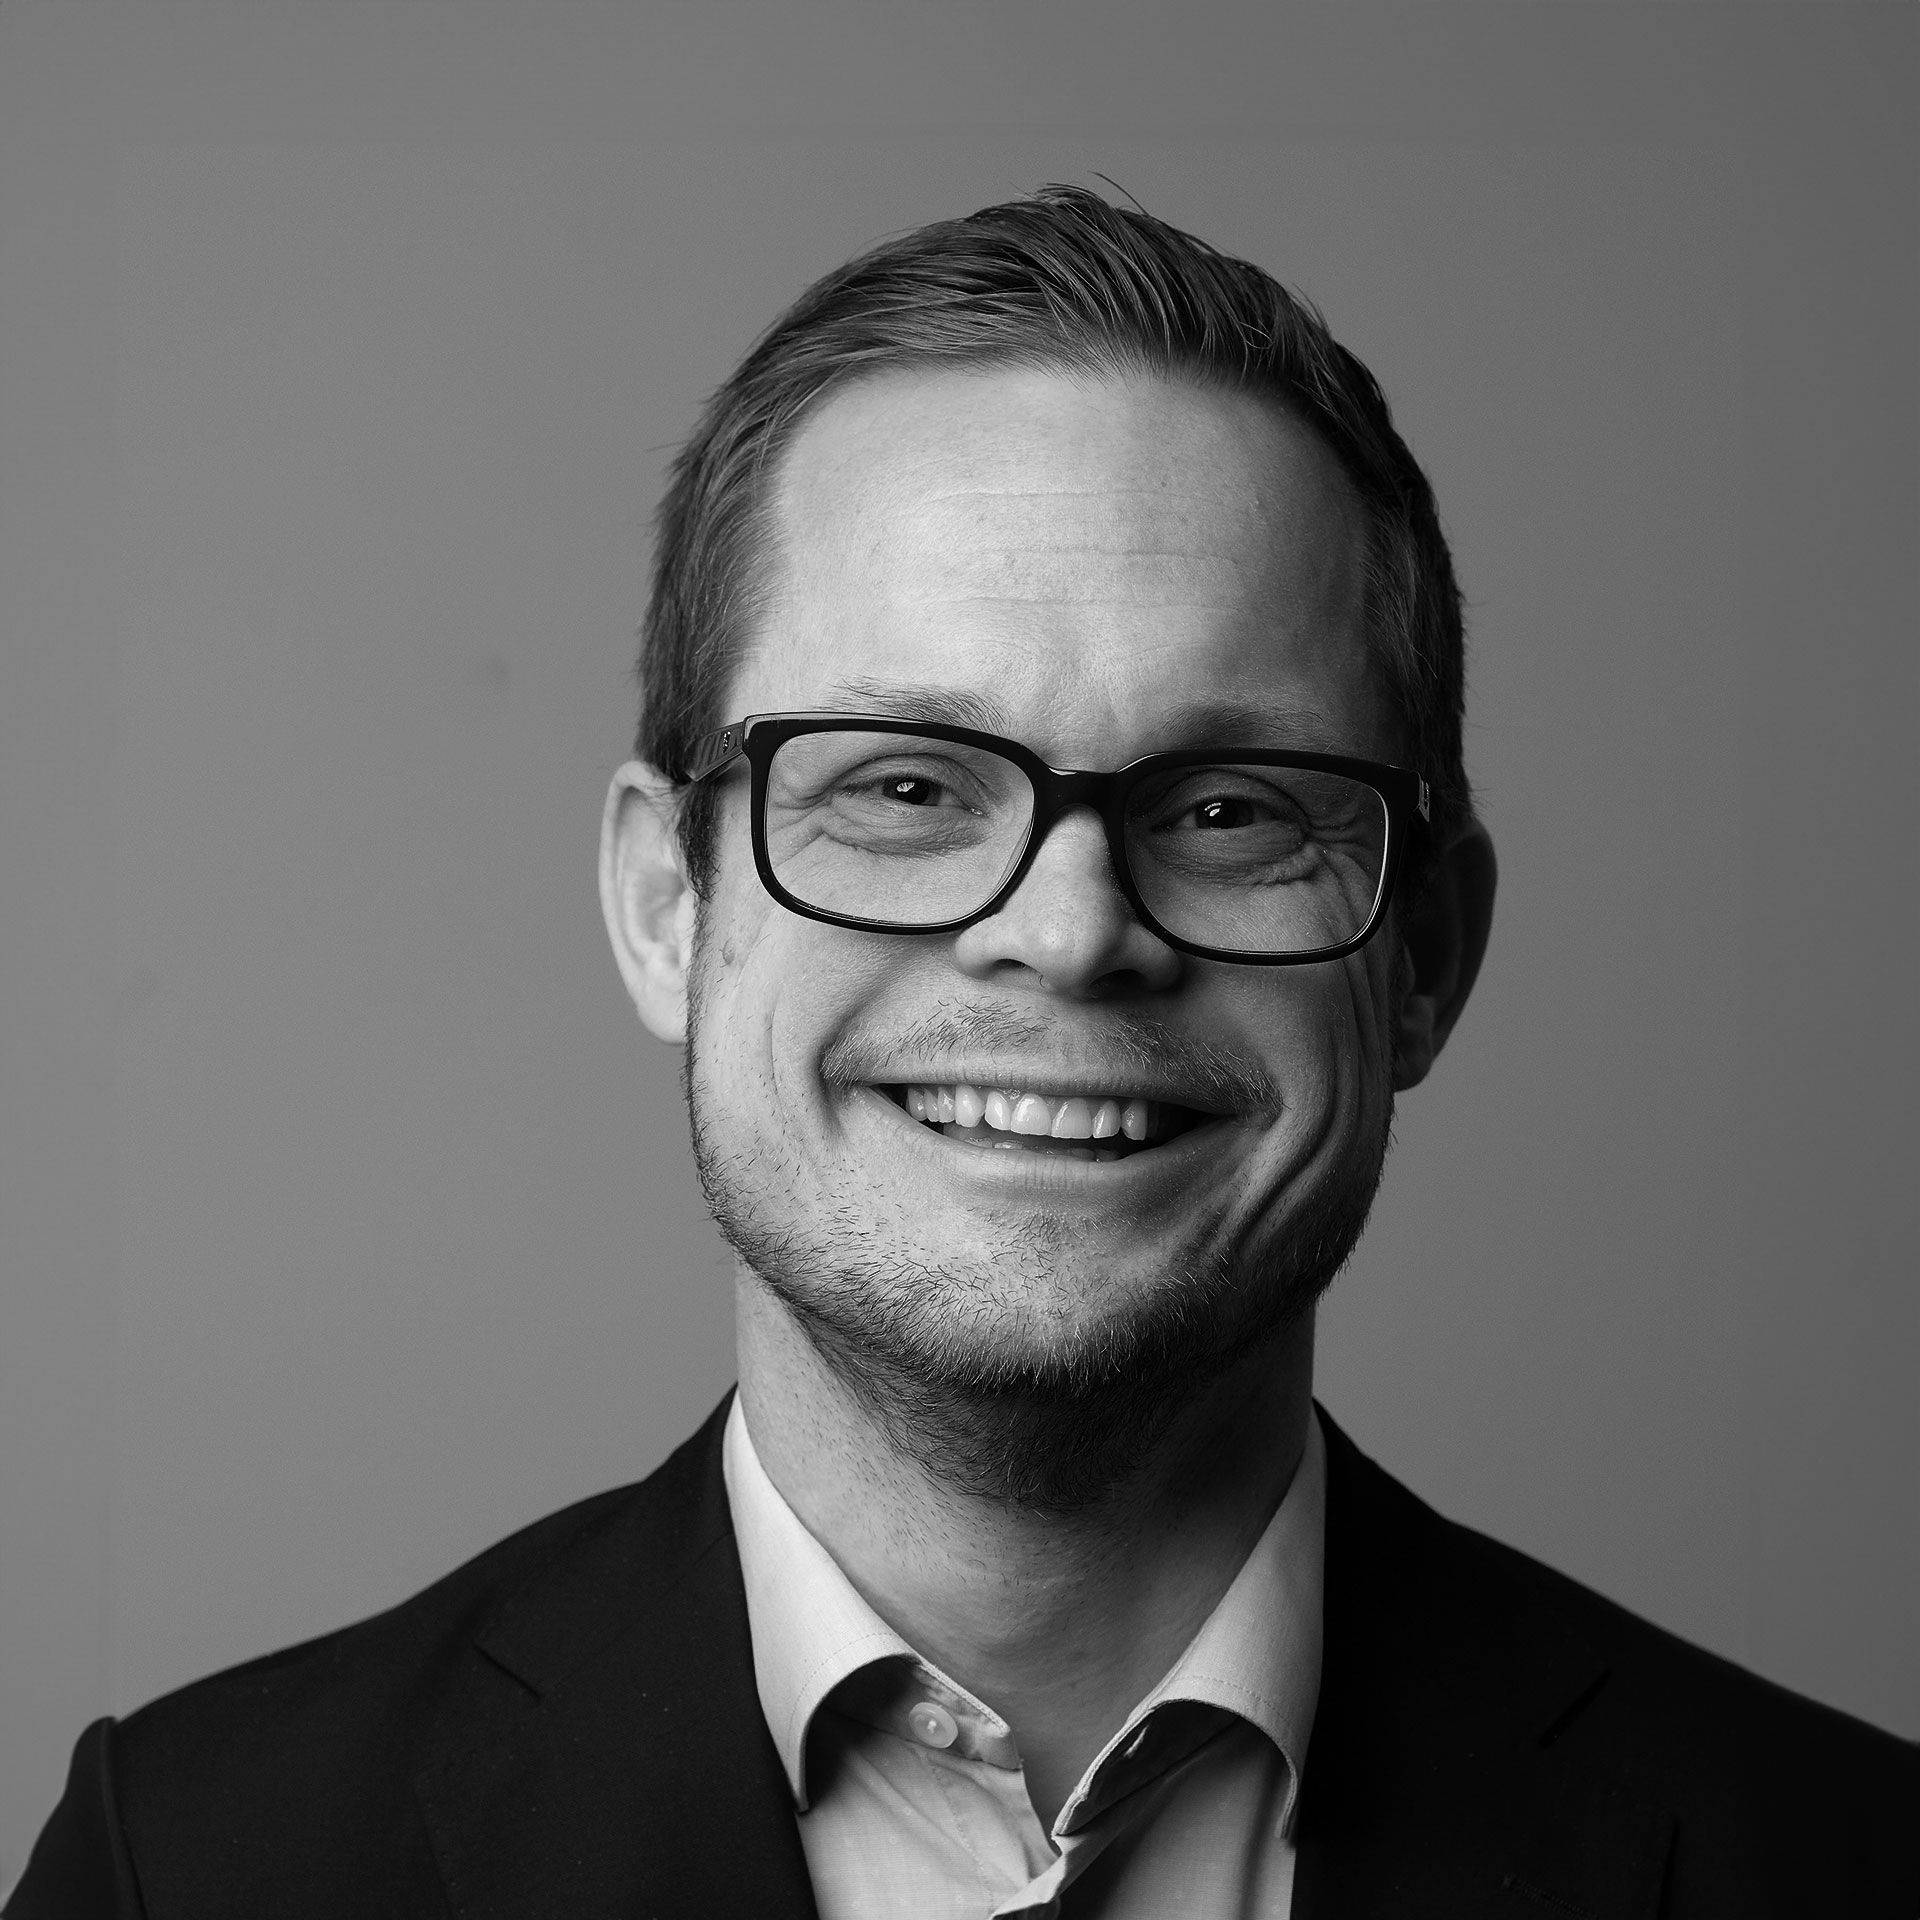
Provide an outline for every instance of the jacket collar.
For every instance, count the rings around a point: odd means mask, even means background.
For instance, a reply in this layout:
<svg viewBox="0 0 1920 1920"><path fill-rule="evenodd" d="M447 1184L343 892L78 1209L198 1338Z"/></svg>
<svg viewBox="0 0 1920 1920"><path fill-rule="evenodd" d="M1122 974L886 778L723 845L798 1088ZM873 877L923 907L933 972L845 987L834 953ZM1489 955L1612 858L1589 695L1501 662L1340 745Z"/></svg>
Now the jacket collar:
<svg viewBox="0 0 1920 1920"><path fill-rule="evenodd" d="M561 1555L477 1628L458 1656L429 1760L414 1781L453 1912L463 1920L595 1919L691 1913L816 1920L789 1787L758 1702L742 1582L721 1473L725 1404L656 1474L600 1513ZM1606 1684L1606 1662L1563 1619L1520 1560L1444 1522L1364 1457L1321 1411L1327 1446L1326 1630L1322 1679L1299 1815L1293 1920L1352 1920L1416 1912L1646 1920L1656 1912L1673 1822L1558 1744Z"/></svg>
<svg viewBox="0 0 1920 1920"><path fill-rule="evenodd" d="M1606 1687L1607 1662L1565 1618L1531 1563L1442 1520L1362 1454L1322 1411L1328 1442L1327 1628L1320 1707L1304 1776L1293 1920L1408 1913L1586 1916L1586 1920L1646 1920L1657 1912L1673 1828L1669 1813L1641 1802L1591 1763L1570 1758L1562 1739Z"/></svg>
<svg viewBox="0 0 1920 1920"><path fill-rule="evenodd" d="M466 1649L436 1740L437 1755L414 1779L452 1911L464 1920L607 1920L692 1913L814 1920L816 1913L791 1802L754 1690L745 1603L719 1467L725 1403L691 1440L484 1624Z"/></svg>

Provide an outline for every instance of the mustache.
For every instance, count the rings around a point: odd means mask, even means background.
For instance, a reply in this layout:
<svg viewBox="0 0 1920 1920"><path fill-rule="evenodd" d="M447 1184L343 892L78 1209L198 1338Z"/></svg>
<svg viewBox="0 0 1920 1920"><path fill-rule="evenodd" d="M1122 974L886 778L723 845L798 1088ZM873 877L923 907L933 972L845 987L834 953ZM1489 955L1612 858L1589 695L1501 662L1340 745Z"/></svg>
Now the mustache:
<svg viewBox="0 0 1920 1920"><path fill-rule="evenodd" d="M1249 1112L1281 1105L1280 1086L1255 1057L1121 1008L1091 1008L1071 1024L1032 1012L991 1005L958 1004L944 1007L885 1034L856 1030L836 1037L822 1054L821 1073L828 1086L842 1091L886 1081L891 1068L902 1059L934 1059L1032 1050L1097 1070L1122 1086L1132 1074L1189 1089L1205 1107L1222 1112Z"/></svg>

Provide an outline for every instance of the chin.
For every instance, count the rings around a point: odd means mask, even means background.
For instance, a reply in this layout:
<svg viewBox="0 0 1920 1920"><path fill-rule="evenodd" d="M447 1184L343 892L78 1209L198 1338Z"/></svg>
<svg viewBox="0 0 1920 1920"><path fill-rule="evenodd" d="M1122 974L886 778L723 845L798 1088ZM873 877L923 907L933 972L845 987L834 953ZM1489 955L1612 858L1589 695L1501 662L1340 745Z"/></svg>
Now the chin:
<svg viewBox="0 0 1920 1920"><path fill-rule="evenodd" d="M1347 1259L1364 1225L1385 1155L1386 1131L1307 1193L1230 1240L1220 1226L1145 1260L1137 1243L1119 1268L1092 1255L1068 1215L1028 1214L1021 1228L940 1238L941 1252L928 1246L928 1222L902 1220L875 1194L812 1196L759 1140L726 1152L694 1101L694 1153L713 1216L736 1251L894 1448L950 1493L1050 1515L1089 1511L1113 1496L1147 1460L1172 1419L1200 1391L1265 1348L1277 1350Z"/></svg>

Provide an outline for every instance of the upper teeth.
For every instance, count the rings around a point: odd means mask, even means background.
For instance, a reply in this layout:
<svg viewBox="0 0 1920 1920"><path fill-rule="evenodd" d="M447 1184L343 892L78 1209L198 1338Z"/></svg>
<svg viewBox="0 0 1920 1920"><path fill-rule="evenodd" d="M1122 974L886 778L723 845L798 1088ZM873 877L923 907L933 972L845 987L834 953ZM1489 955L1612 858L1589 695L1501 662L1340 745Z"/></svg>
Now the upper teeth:
<svg viewBox="0 0 1920 1920"><path fill-rule="evenodd" d="M1081 1096L1052 1096L1015 1089L981 1089L963 1083L905 1088L905 1107L912 1118L936 1124L957 1124L970 1127L984 1123L999 1131L1061 1139L1107 1139L1119 1136L1138 1142L1147 1140L1156 1116L1154 1104L1143 1099L1093 1098Z"/></svg>

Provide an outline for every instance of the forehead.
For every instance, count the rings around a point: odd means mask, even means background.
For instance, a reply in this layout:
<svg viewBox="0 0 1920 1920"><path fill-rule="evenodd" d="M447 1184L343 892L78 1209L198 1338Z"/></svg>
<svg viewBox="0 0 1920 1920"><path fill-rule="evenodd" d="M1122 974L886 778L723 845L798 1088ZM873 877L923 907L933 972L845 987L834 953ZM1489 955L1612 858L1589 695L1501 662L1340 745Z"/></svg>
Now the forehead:
<svg viewBox="0 0 1920 1920"><path fill-rule="evenodd" d="M886 689L944 689L1060 763L1101 764L1164 744L1170 715L1214 708L1264 722L1275 737L1352 751L1376 751L1379 728L1363 624L1363 542L1359 515L1332 454L1311 431L1257 399L1164 379L1005 369L896 372L834 393L795 435L775 478L765 609L740 674L733 712L895 706Z"/></svg>

